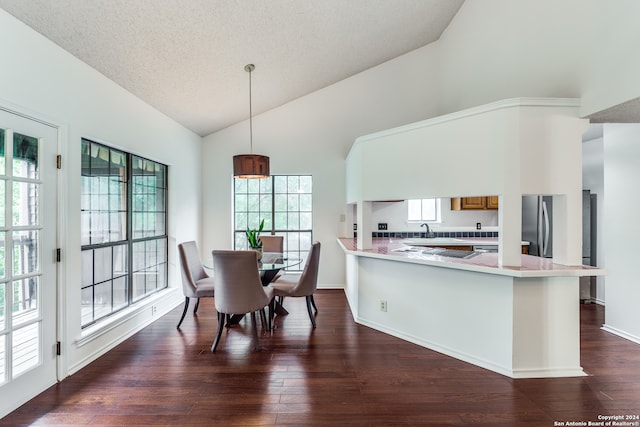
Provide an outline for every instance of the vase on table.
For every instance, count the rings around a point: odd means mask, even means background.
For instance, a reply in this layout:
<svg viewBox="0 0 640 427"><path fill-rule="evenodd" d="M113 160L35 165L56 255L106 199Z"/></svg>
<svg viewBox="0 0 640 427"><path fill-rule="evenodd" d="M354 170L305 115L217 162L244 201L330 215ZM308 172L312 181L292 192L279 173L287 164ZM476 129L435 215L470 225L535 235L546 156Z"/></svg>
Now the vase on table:
<svg viewBox="0 0 640 427"><path fill-rule="evenodd" d="M263 249L260 245L260 247L250 247L250 249L256 251L257 253L258 262L262 260L263 253Z"/></svg>

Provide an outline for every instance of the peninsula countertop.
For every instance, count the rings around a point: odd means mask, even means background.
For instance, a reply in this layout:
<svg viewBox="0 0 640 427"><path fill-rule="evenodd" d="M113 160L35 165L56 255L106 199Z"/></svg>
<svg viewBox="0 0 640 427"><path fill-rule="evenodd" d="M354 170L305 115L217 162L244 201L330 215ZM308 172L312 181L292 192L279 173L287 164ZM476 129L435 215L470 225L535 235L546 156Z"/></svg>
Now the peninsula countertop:
<svg viewBox="0 0 640 427"><path fill-rule="evenodd" d="M606 274L605 270L596 267L579 265L569 266L553 263L551 259L543 258L527 255L522 255L521 267L505 266L498 266L498 253L481 252L470 258L458 258L426 253L420 250L412 251L407 251L411 246L404 242L411 238L373 238L372 249L357 250L357 242L355 238L346 238L342 237L337 239L340 245L346 253L364 257L381 259L391 261L421 264L438 267L471 271L475 272L506 276L519 277L600 276ZM478 241L474 238L469 240Z"/></svg>

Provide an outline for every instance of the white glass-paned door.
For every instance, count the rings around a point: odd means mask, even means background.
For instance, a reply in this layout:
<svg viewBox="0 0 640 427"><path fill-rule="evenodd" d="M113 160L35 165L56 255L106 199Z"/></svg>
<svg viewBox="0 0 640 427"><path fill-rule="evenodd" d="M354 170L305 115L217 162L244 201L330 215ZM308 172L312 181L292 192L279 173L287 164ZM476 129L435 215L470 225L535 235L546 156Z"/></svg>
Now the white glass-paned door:
<svg viewBox="0 0 640 427"><path fill-rule="evenodd" d="M56 382L56 304L57 286L54 253L56 245L57 209L57 186L55 160L57 149L57 129L49 126L0 109L0 396L0 418Z"/></svg>

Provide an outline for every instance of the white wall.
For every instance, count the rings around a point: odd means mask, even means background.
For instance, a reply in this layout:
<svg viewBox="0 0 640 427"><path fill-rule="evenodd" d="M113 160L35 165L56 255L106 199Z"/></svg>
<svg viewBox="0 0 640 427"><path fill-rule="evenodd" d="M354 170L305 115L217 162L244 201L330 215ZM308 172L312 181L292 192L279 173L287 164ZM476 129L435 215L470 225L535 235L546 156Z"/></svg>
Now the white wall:
<svg viewBox="0 0 640 427"><path fill-rule="evenodd" d="M590 190L592 195L596 195L596 201L597 205L596 212L597 221L596 228L596 266L606 268L603 241L603 230L605 225L603 220L605 195L604 192L604 151L603 138L599 137L582 143L583 151L583 189ZM605 287L606 276L596 276L596 302L604 305L605 301L606 285Z"/></svg>
<svg viewBox="0 0 640 427"><path fill-rule="evenodd" d="M638 167L640 156L640 124L606 124L604 128L604 192L607 196L604 200L604 224L603 243L606 256L606 266L608 274L606 280L606 296L605 329L621 335L640 343L640 311L637 306L640 299L640 290L637 267L638 263L637 241L640 237L638 214L640 210L640 192L637 184L640 180L640 171Z"/></svg>
<svg viewBox="0 0 640 427"><path fill-rule="evenodd" d="M63 236L60 243L63 252L61 295L64 299L61 304L63 359L62 377L84 365L126 336L152 320L151 309L129 314L111 331L81 346L76 345L83 335L80 326L80 190L80 150L82 137L92 138L169 165L169 283L173 290L154 303L159 305L159 312L170 309L182 300L176 257L176 242L200 237L200 138L146 104L0 9L0 51L3 57L0 73L0 105L11 108L51 121L61 126L63 138L61 142L63 162L59 183L60 200L64 201L63 216L59 219Z"/></svg>
<svg viewBox="0 0 640 427"><path fill-rule="evenodd" d="M253 119L254 152L271 156L271 174L313 174L313 238L323 243L319 274L319 287L344 286L345 275L344 255L336 242L336 237L346 234L347 222L340 222L341 216L346 213L345 196L345 172L344 159L354 139L360 135L392 127L433 115L434 80L435 60L430 53L432 46L427 46L258 116ZM203 240L205 250L232 247L232 207L231 192L233 155L249 152L249 123L245 121L204 138L203 157ZM260 85L258 62L253 81L254 87ZM389 167L397 167L404 160L389 158Z"/></svg>

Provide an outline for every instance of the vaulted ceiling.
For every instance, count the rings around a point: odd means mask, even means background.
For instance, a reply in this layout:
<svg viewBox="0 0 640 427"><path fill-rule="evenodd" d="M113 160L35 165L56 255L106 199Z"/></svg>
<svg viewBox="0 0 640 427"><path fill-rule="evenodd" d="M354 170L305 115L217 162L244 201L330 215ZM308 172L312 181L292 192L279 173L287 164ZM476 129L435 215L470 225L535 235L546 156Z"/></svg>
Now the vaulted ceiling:
<svg viewBox="0 0 640 427"><path fill-rule="evenodd" d="M200 135L206 135L248 118L249 112L249 77L243 67L250 62L257 65L252 77L253 115L258 114L315 91L437 40L460 8L464 0L97 0L0 0L0 7L163 113Z"/></svg>

